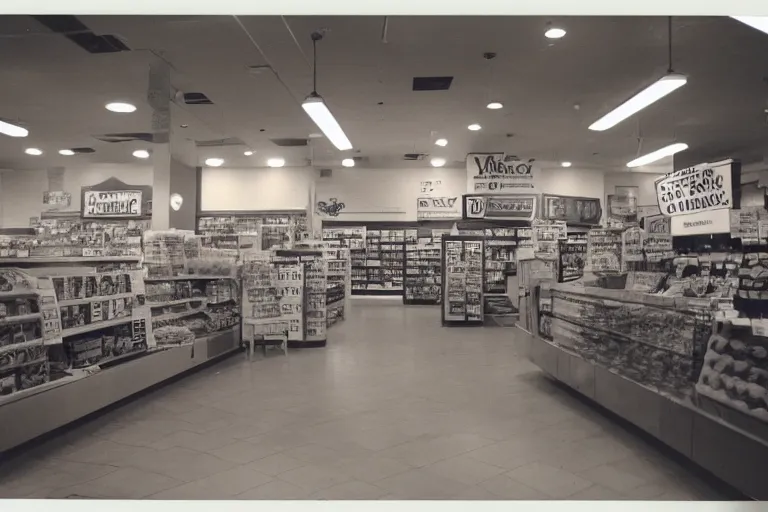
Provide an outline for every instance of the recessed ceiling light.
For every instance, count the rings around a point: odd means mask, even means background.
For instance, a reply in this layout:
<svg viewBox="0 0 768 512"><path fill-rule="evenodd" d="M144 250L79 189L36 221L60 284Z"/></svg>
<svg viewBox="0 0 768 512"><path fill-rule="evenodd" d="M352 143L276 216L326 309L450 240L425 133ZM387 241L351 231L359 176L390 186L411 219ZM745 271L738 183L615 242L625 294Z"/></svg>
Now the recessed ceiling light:
<svg viewBox="0 0 768 512"><path fill-rule="evenodd" d="M253 151L249 150L247 151L245 151L244 154L246 156L251 156L255 153Z"/></svg>
<svg viewBox="0 0 768 512"><path fill-rule="evenodd" d="M270 167L276 168L279 167L283 167L285 164L285 160L281 158L272 158L268 159L267 164Z"/></svg>
<svg viewBox="0 0 768 512"><path fill-rule="evenodd" d="M224 160L220 158L209 158L205 160L205 164L208 166L213 167L219 167L223 165L224 164Z"/></svg>
<svg viewBox="0 0 768 512"><path fill-rule="evenodd" d="M572 163L567 161L565 161L561 163L562 168L563 167L571 167Z"/></svg>
<svg viewBox="0 0 768 512"><path fill-rule="evenodd" d="M132 153L132 155L137 158L144 159L145 159L149 158L150 154L147 150L137 150Z"/></svg>
<svg viewBox="0 0 768 512"><path fill-rule="evenodd" d="M448 142L447 139L442 138L435 140L435 145L437 145L443 147L447 146Z"/></svg>
<svg viewBox="0 0 768 512"><path fill-rule="evenodd" d="M503 108L503 104L499 102L490 102L489 104L488 102L487 108L492 110L501 109Z"/></svg>
<svg viewBox="0 0 768 512"><path fill-rule="evenodd" d="M61 149L63 150L59 150L59 154L65 156L71 156L75 154L71 149Z"/></svg>
<svg viewBox="0 0 768 512"><path fill-rule="evenodd" d="M26 154L34 156L39 156L43 154L43 151L37 148L28 148L24 150Z"/></svg>
<svg viewBox="0 0 768 512"><path fill-rule="evenodd" d="M131 113L136 111L136 106L132 104L119 102L114 102L106 105L106 109L112 112L119 113Z"/></svg>
<svg viewBox="0 0 768 512"><path fill-rule="evenodd" d="M443 158L432 158L430 162L433 167L441 167L445 165L447 161Z"/></svg>
<svg viewBox="0 0 768 512"><path fill-rule="evenodd" d="M180 127L185 129L189 127L189 125L187 124L181 124Z"/></svg>
<svg viewBox="0 0 768 512"><path fill-rule="evenodd" d="M353 167L355 166L355 162L354 159L350 158L347 158L342 160L342 166L347 167Z"/></svg>
<svg viewBox="0 0 768 512"><path fill-rule="evenodd" d="M556 28L552 27L554 28L549 28L545 33L545 37L549 38L550 39L558 39L563 37L566 35L566 31L560 28Z"/></svg>
<svg viewBox="0 0 768 512"><path fill-rule="evenodd" d="M471 131L478 131L482 129L481 125L475 123L468 126L468 129Z"/></svg>
<svg viewBox="0 0 768 512"><path fill-rule="evenodd" d="M0 121L0 133L11 137L15 137L20 138L27 137L29 133L27 129L12 124L4 121Z"/></svg>

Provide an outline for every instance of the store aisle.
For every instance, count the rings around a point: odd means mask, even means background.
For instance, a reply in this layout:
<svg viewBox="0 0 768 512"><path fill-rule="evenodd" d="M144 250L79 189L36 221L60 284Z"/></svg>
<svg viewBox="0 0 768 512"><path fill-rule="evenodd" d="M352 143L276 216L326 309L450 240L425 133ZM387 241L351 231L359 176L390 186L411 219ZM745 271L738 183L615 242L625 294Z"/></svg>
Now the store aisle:
<svg viewBox="0 0 768 512"><path fill-rule="evenodd" d="M172 384L49 441L16 460L5 461L0 468L0 498L35 497L67 498L272 499L718 499L718 495L692 474L542 376L536 368L522 358L512 329L440 328L437 308L355 304L349 319L332 329L328 349L310 349L248 362L240 355Z"/></svg>

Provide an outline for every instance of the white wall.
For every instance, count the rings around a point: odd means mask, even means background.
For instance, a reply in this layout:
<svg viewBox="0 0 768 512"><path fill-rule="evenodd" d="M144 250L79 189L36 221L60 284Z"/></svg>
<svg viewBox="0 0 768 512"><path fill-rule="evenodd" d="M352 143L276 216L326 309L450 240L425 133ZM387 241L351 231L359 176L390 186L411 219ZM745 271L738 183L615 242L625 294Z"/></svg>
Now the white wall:
<svg viewBox="0 0 768 512"><path fill-rule="evenodd" d="M307 207L315 179L319 172L309 167L304 168L261 168L257 169L235 168L203 168L201 183L201 199L200 210L205 211L258 210L299 209Z"/></svg>
<svg viewBox="0 0 768 512"><path fill-rule="evenodd" d="M43 209L43 193L50 190L47 170L2 170L2 186L0 190L0 227L29 227L29 217L39 217ZM94 185L113 177L132 185L152 185L152 166L117 165L101 164L88 166L65 168L63 172L63 190L70 193L72 197L71 207L67 210L80 211L81 187Z"/></svg>

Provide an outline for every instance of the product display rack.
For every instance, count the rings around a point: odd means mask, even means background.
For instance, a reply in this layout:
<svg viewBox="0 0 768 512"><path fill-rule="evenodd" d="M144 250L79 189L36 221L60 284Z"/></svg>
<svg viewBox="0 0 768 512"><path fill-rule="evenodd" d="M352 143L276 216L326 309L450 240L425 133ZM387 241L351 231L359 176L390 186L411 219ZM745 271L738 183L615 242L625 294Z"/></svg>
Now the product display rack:
<svg viewBox="0 0 768 512"><path fill-rule="evenodd" d="M295 249L304 249L321 250L326 264L326 274L327 280L326 293L327 328L345 319L349 306L349 299L351 292L351 284L350 248L344 244L344 240L339 238L330 238L322 241L307 240L299 244L295 244Z"/></svg>
<svg viewBox="0 0 768 512"><path fill-rule="evenodd" d="M484 258L484 247L485 239L481 236L460 236L451 235L443 237L442 242L443 263L442 276L443 304L441 308L442 324L446 326L482 326L484 321L483 280Z"/></svg>
<svg viewBox="0 0 768 512"><path fill-rule="evenodd" d="M263 250L289 247L301 238L300 234L307 232L307 214L305 209L297 209L295 210L234 211L200 212L197 217L197 233L201 235L224 235L228 234L249 235L258 235L259 239L258 246Z"/></svg>
<svg viewBox="0 0 768 512"><path fill-rule="evenodd" d="M442 286L441 282L442 268L441 254L442 250L441 242L442 238L449 230L428 229L406 230L406 245L404 275L405 292L403 298L404 305L442 305Z"/></svg>

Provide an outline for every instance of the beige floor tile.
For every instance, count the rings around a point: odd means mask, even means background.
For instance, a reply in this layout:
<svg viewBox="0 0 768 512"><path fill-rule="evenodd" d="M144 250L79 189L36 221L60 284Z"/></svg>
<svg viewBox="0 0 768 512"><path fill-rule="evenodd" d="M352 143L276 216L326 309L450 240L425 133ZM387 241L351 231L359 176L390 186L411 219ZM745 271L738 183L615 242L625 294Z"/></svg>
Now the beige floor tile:
<svg viewBox="0 0 768 512"><path fill-rule="evenodd" d="M307 465L280 474L277 478L297 486L310 494L351 480L349 476L333 469L327 466Z"/></svg>
<svg viewBox="0 0 768 512"><path fill-rule="evenodd" d="M307 465L306 462L293 458L283 453L278 453L254 461L243 466L247 468L267 475L276 476L285 472Z"/></svg>
<svg viewBox="0 0 768 512"><path fill-rule="evenodd" d="M412 467L402 462L377 455L374 455L367 458L359 459L346 459L340 462L336 467L342 472L362 481L370 483L375 483L383 479L412 469Z"/></svg>
<svg viewBox="0 0 768 512"><path fill-rule="evenodd" d="M136 499L146 497L166 489L180 485L181 481L164 475L148 471L131 468L123 468L107 475L88 482L60 489L50 496L54 498L66 498L73 495L91 498L122 499Z"/></svg>
<svg viewBox="0 0 768 512"><path fill-rule="evenodd" d="M208 477L181 485L152 495L151 499L189 500L204 499L231 499L237 495L272 481L273 477L241 467L237 467Z"/></svg>
<svg viewBox="0 0 768 512"><path fill-rule="evenodd" d="M603 487L620 493L624 493L646 484L646 481L628 472L612 466L602 465L579 473L579 475Z"/></svg>
<svg viewBox="0 0 768 512"><path fill-rule="evenodd" d="M569 501L598 501L602 500L615 501L626 499L622 494L611 489L596 484L584 490L583 490L564 498Z"/></svg>
<svg viewBox="0 0 768 512"><path fill-rule="evenodd" d="M321 500L377 500L387 494L387 491L368 483L354 480L338 484L310 495L310 499Z"/></svg>
<svg viewBox="0 0 768 512"><path fill-rule="evenodd" d="M246 464L276 453L276 449L265 445L258 445L242 441L236 441L236 442L214 449L208 451L210 454L227 461L238 464Z"/></svg>
<svg viewBox="0 0 768 512"><path fill-rule="evenodd" d="M479 487L491 493L501 500L547 500L552 498L548 495L510 478L507 474L502 474L480 483Z"/></svg>
<svg viewBox="0 0 768 512"><path fill-rule="evenodd" d="M397 499L406 500L440 500L451 499L466 489L467 485L439 476L424 469L413 469L378 481L376 485L387 491Z"/></svg>
<svg viewBox="0 0 768 512"><path fill-rule="evenodd" d="M132 461L132 465L137 468L155 472L170 476L184 482L194 481L203 478L231 469L235 464L206 453L199 452L185 448L176 447L165 450L156 451L148 455Z"/></svg>
<svg viewBox="0 0 768 512"><path fill-rule="evenodd" d="M298 500L307 499L309 493L304 489L296 485L277 479L270 482L240 494L236 496L236 499L247 500Z"/></svg>
<svg viewBox="0 0 768 512"><path fill-rule="evenodd" d="M426 470L430 471L442 477L457 481L469 485L475 485L507 471L506 469L490 465L472 458L466 455L462 455L441 461L426 467Z"/></svg>
<svg viewBox="0 0 768 512"><path fill-rule="evenodd" d="M510 471L507 475L511 478L557 499L563 499L591 487L593 483L572 473L540 463L532 463Z"/></svg>

